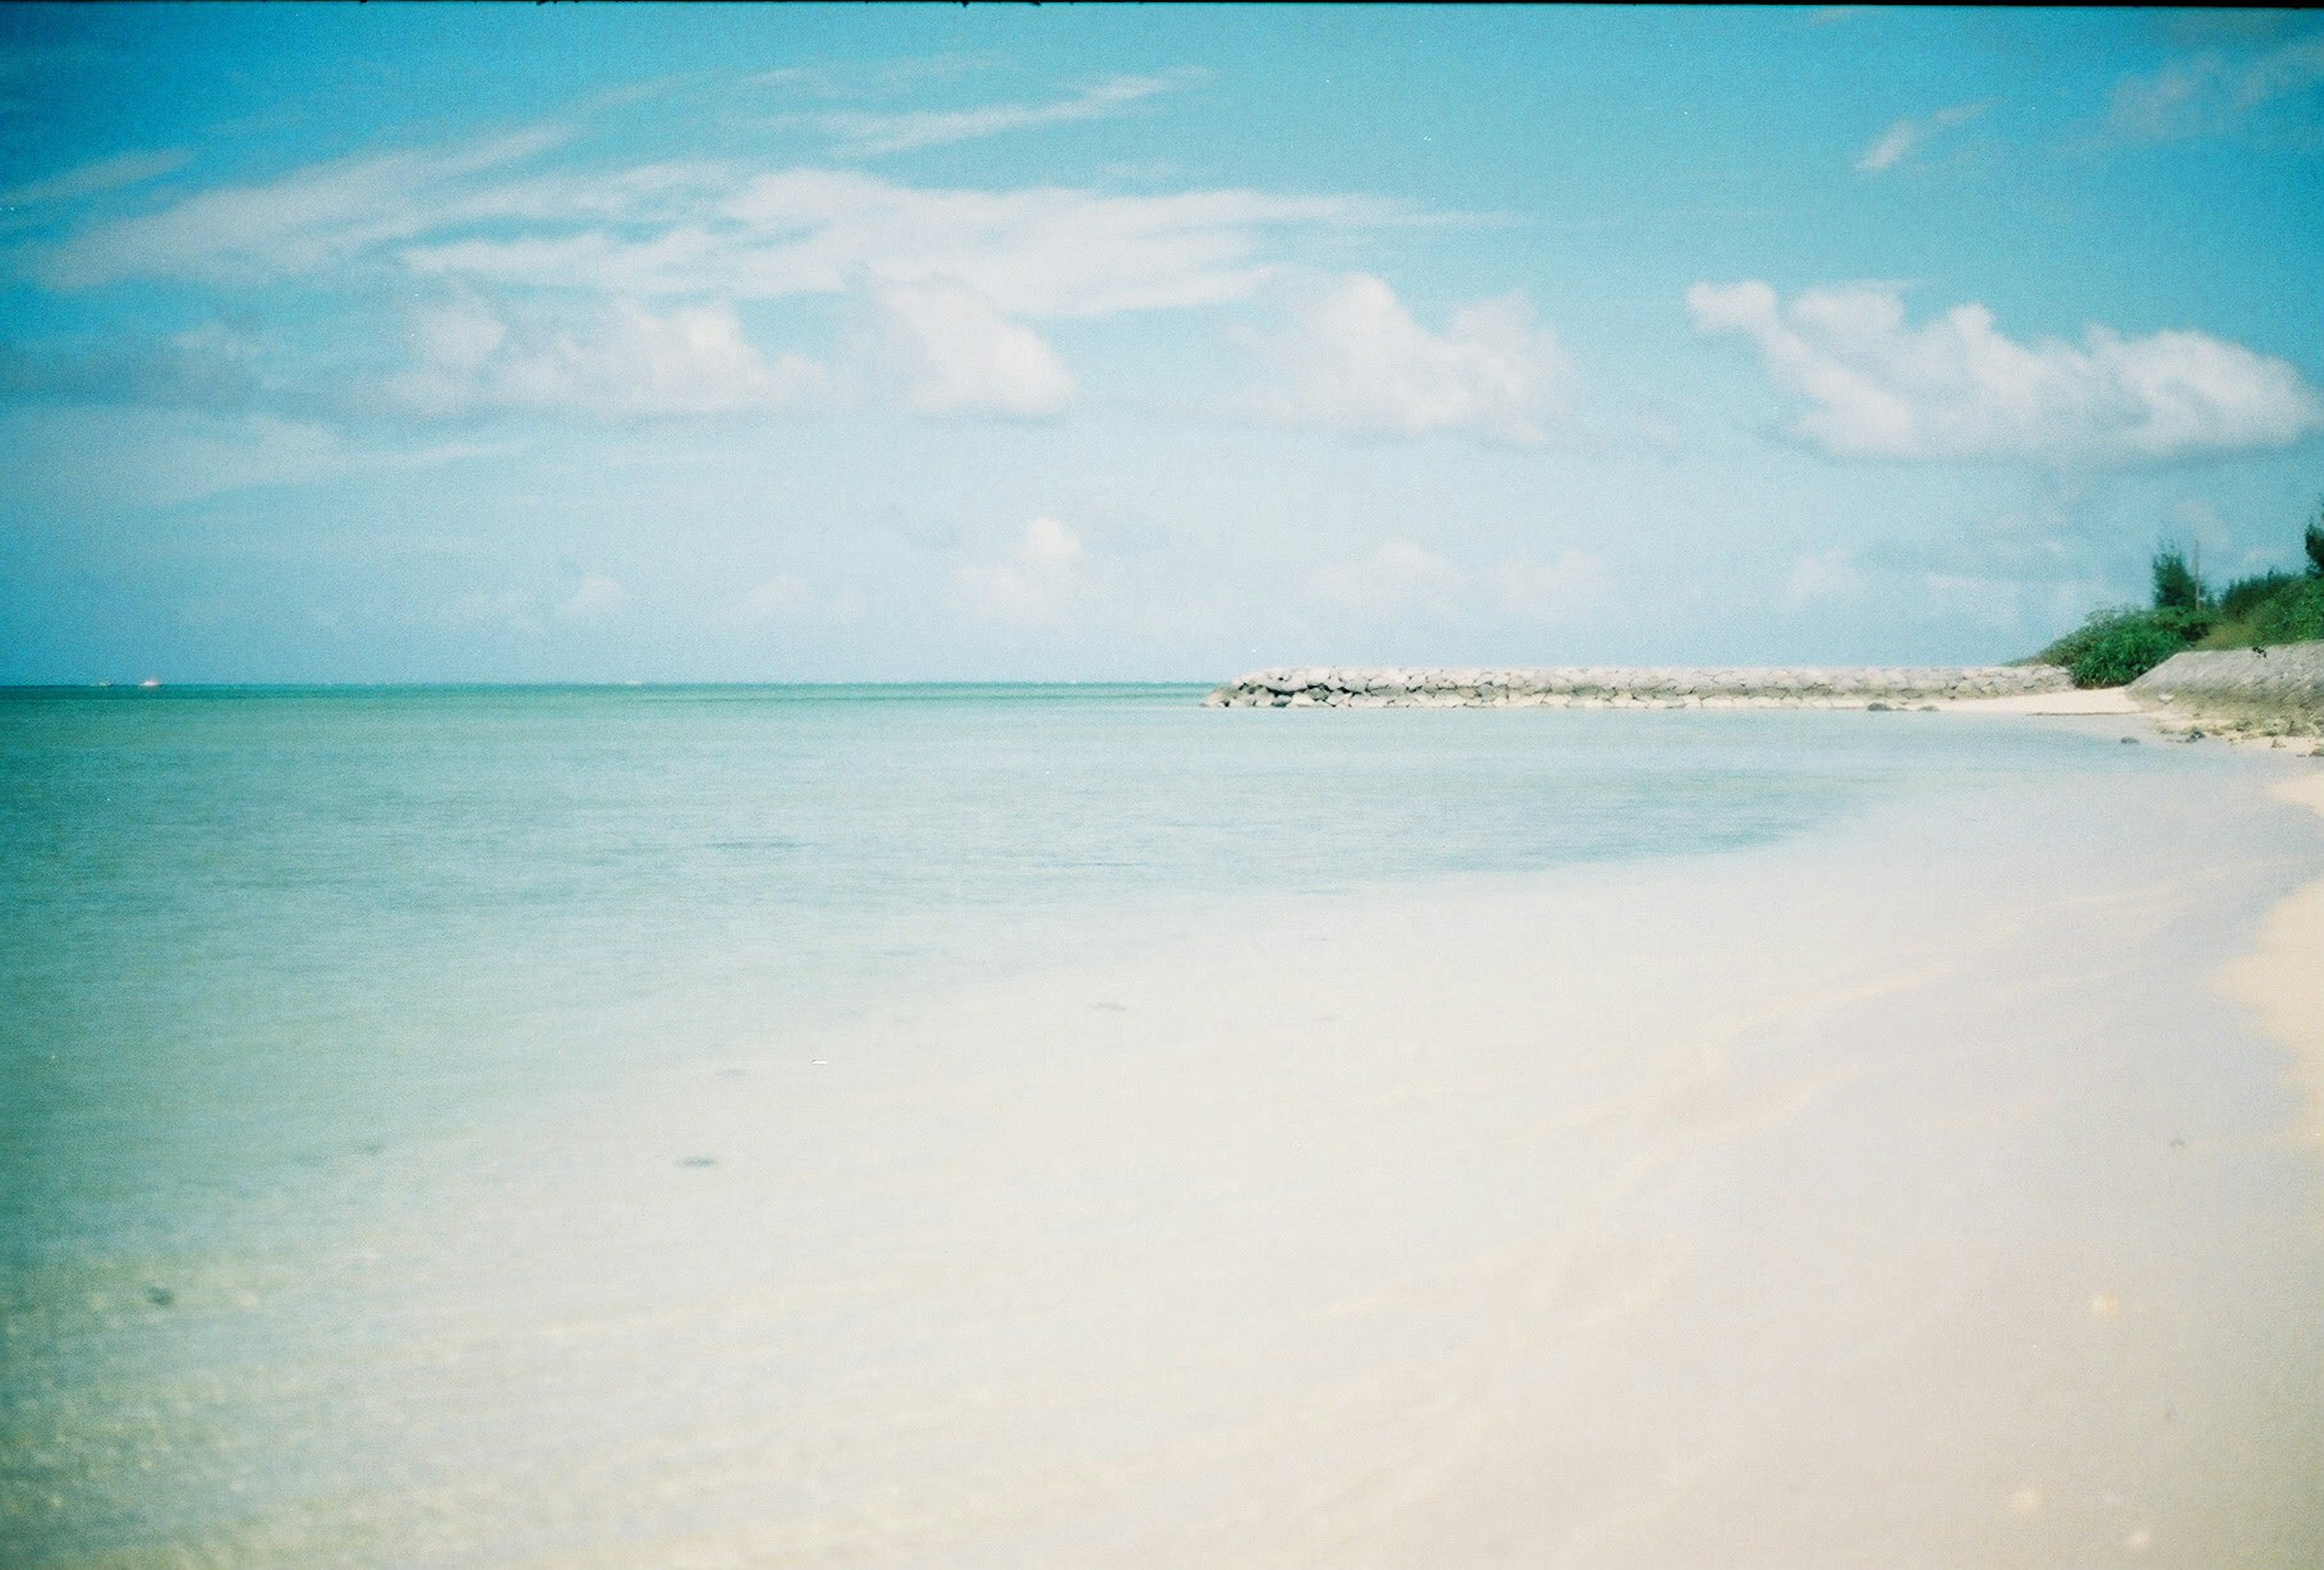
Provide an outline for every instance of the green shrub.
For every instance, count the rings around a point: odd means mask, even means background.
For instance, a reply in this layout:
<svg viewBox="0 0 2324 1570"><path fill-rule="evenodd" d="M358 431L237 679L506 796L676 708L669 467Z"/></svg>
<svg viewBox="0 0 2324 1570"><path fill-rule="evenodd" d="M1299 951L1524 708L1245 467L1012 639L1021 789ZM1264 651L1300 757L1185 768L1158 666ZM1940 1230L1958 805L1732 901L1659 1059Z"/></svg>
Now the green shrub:
<svg viewBox="0 0 2324 1570"><path fill-rule="evenodd" d="M2251 641L2261 645L2324 639L2324 575L2301 579L2261 605L2253 621Z"/></svg>
<svg viewBox="0 0 2324 1570"><path fill-rule="evenodd" d="M2240 608L2240 614L2226 616L2200 643L2206 649L2264 647L2279 643L2324 639L2324 577L2277 575L2282 578L2273 593Z"/></svg>
<svg viewBox="0 0 2324 1570"><path fill-rule="evenodd" d="M2195 610L2200 607L2204 597L2202 582L2189 567L2182 554L2174 548L2163 548L2152 558L2153 603L2156 610L2174 609Z"/></svg>
<svg viewBox="0 0 2324 1570"><path fill-rule="evenodd" d="M2177 547L2160 547L2152 558L2153 608L2108 607L2093 612L2084 623L2024 663L2047 663L2067 668L2079 688L2126 684L2186 647L2228 650L2324 639L2324 500L2319 501L2316 520L2307 524L2302 540L2309 564L2305 575L2276 568L2234 582L2215 600Z"/></svg>
<svg viewBox="0 0 2324 1570"><path fill-rule="evenodd" d="M2187 647L2193 639L2187 629L2200 622L2208 623L2200 612L2144 611L2124 606L2096 611L2081 626L2045 649L2039 659L2066 668L2071 674L2077 688L2112 687L2125 684Z"/></svg>
<svg viewBox="0 0 2324 1570"><path fill-rule="evenodd" d="M2279 569L2272 569L2265 573L2235 581L2218 597L2217 607L2221 619L2232 622L2244 620L2262 605L2290 586L2304 581L2304 575Z"/></svg>

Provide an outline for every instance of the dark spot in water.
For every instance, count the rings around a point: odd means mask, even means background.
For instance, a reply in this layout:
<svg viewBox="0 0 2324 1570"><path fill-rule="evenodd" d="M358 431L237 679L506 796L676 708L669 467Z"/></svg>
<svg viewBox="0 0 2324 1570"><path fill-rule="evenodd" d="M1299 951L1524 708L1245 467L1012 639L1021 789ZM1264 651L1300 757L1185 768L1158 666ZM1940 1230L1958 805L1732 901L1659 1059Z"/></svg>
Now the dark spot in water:
<svg viewBox="0 0 2324 1570"><path fill-rule="evenodd" d="M2186 1145L2185 1139L2179 1137L2174 1137L2169 1141L2172 1149L2184 1149Z"/></svg>
<svg viewBox="0 0 2324 1570"><path fill-rule="evenodd" d="M175 1294L171 1288L150 1285L146 1289L145 1296L149 1303L157 1307L170 1307L175 1303Z"/></svg>
<svg viewBox="0 0 2324 1570"><path fill-rule="evenodd" d="M1867 704L1867 712L1891 712L1891 706L1883 702L1874 701Z"/></svg>
<svg viewBox="0 0 2324 1570"><path fill-rule="evenodd" d="M677 1164L682 1168L706 1168L715 1167L716 1162L714 1157L697 1155L683 1159Z"/></svg>
<svg viewBox="0 0 2324 1570"><path fill-rule="evenodd" d="M382 1141L366 1141L357 1146L358 1152L369 1156L375 1156L383 1153L384 1147Z"/></svg>
<svg viewBox="0 0 2324 1570"><path fill-rule="evenodd" d="M2140 738L2134 736L2125 736L2120 738L2121 744L2140 744Z"/></svg>

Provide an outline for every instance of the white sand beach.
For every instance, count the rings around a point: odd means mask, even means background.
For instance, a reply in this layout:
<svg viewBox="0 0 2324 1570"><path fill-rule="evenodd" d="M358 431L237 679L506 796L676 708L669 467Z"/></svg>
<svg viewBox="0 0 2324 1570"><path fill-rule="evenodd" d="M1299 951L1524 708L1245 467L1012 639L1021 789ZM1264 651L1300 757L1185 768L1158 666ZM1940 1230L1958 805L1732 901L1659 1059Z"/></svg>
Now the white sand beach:
<svg viewBox="0 0 2324 1570"><path fill-rule="evenodd" d="M1241 929L1149 934L1140 950L894 1002L847 1029L658 1076L512 1140L505 1129L391 1155L349 1206L345 1250L187 1285L183 1310L235 1303L263 1355L178 1383L169 1400L110 1415L124 1465L174 1444L147 1505L208 1522L191 1536L216 1562L616 1565L2313 1565L2324 1545L2324 1169L2316 1136L2317 903L2324 848L2314 764L2278 753L2200 775L2129 771L2098 799L2025 777L1963 781L1774 848L1589 868L1396 900L1282 900Z"/></svg>

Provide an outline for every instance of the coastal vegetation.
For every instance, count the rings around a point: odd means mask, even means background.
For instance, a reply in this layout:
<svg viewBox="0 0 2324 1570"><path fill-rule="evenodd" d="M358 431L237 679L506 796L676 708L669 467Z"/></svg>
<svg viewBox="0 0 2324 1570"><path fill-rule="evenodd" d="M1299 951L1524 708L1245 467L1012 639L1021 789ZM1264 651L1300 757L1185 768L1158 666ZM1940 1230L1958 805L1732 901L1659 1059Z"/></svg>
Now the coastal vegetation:
<svg viewBox="0 0 2324 1570"><path fill-rule="evenodd" d="M2178 548L2165 545L2152 559L2152 604L2149 607L2111 606L2094 611L2083 624L2042 651L2034 661L2066 668L2079 688L2125 685L2182 650L2254 648L2324 638L2324 503L2305 529L2303 541L2307 561L2305 571L2272 570L2236 579L2216 593Z"/></svg>

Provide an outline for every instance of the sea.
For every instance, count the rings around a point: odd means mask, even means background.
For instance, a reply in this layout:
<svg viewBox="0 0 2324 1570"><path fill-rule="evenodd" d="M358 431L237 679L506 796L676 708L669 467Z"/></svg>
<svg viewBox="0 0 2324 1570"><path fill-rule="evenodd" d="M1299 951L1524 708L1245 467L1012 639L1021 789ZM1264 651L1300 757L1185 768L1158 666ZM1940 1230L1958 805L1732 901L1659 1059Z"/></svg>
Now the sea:
<svg viewBox="0 0 2324 1570"><path fill-rule="evenodd" d="M224 1439L201 1414L232 1414L240 1382L268 1386L273 1422L301 1400L266 1371L297 1355L298 1319L231 1319L337 1245L352 1204L387 1205L416 1226L456 1200L457 1175L406 1162L383 1194L383 1162L434 1148L522 1152L558 1115L614 1104L641 1076L745 1060L882 1008L1010 975L1105 962L1330 901L1509 885L1557 869L1723 854L1800 838L1914 797L1973 803L1980 782L2218 768L2210 751L2119 743L2117 734L1911 712L1419 710L1284 712L1204 709L1199 686L52 688L0 692L0 1536L8 1565L548 1561L549 1482L498 1500L491 1527L405 1556L383 1538L297 1537L266 1513L319 1478L360 1475L363 1458L335 1455L325 1384L298 1427Z"/></svg>

